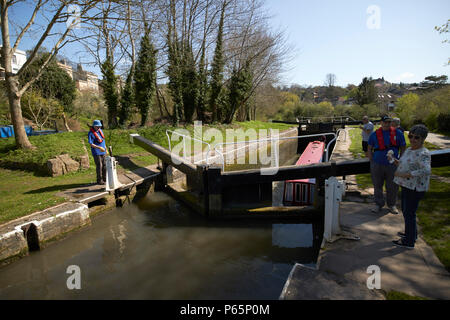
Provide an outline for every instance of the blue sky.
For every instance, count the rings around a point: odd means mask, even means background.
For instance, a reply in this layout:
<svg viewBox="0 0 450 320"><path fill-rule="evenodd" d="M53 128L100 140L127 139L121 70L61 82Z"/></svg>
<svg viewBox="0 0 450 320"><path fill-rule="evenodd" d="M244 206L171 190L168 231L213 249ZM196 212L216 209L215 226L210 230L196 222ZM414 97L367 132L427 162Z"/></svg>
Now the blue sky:
<svg viewBox="0 0 450 320"><path fill-rule="evenodd" d="M289 44L295 48L292 53L294 57L286 67L288 71L283 74L282 83L288 85L295 83L302 85L323 85L327 73L334 73L337 78L337 85L344 86L350 83L359 84L363 77L370 76L374 78L382 77L391 82L419 82L429 75L450 75L450 66L444 66L450 56L450 43L442 43L443 39L450 38L450 34L440 35L433 27L443 25L450 17L450 0L368 0L266 0L267 12L273 16L271 21L273 29L281 29L285 31ZM28 18L30 6L26 4L21 4L10 12L10 19L17 22ZM366 10L372 5L376 6L380 12L379 28L368 28L367 21L376 22L375 16ZM77 50L72 45L61 52L76 62L80 59L72 54ZM27 51L36 40L28 37L23 39L20 49ZM98 68L88 67L86 69L99 74Z"/></svg>
<svg viewBox="0 0 450 320"><path fill-rule="evenodd" d="M359 84L364 76L382 77L391 82L419 82L429 75L449 75L450 66L444 66L450 56L450 43L441 43L446 37L438 33L433 27L443 25L450 17L450 0L393 0L389 1L339 0L322 0L314 1L292 0L267 0L268 12L273 15L272 23L274 27L285 31L291 44L295 46L295 57L290 64L290 71L285 74L283 80L285 84L295 83L299 84L322 85L328 72L337 76L337 85L344 86L350 83ZM376 5L380 11L379 29L367 27L367 21L373 22L374 15L366 12L370 5Z"/></svg>

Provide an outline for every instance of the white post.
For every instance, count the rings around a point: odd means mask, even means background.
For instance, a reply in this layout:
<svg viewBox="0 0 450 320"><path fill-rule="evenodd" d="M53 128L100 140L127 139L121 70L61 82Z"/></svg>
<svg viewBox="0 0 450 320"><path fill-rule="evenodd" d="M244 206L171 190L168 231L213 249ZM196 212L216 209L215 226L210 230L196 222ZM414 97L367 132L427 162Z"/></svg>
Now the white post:
<svg viewBox="0 0 450 320"><path fill-rule="evenodd" d="M105 190L108 191L113 191L117 189L123 185L119 182L117 175L116 166L117 162L114 157L107 156L106 159L106 169L107 167L106 183Z"/></svg>
<svg viewBox="0 0 450 320"><path fill-rule="evenodd" d="M324 232L324 236L323 236L325 240L331 242L334 238L342 233L340 225L340 216L339 211L340 203L345 190L345 183L338 181L335 177L331 177L325 181L325 211Z"/></svg>

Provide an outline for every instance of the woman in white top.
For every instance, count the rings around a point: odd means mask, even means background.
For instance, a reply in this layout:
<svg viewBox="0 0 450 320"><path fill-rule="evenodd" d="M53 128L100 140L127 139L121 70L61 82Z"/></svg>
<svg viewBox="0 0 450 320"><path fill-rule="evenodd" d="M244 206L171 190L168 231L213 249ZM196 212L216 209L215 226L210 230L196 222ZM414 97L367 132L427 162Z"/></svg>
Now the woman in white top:
<svg viewBox="0 0 450 320"><path fill-rule="evenodd" d="M431 171L431 156L429 150L423 146L425 140L428 134L428 130L426 126L422 125L417 125L411 128L408 136L411 147L406 150L399 160L395 159L393 160L398 167L395 174L394 182L398 185L402 187L401 198L402 209L405 222L405 233L398 232L402 239L392 241L395 245L412 249L414 247L417 235L416 212L418 208L419 202L424 196L429 187Z"/></svg>

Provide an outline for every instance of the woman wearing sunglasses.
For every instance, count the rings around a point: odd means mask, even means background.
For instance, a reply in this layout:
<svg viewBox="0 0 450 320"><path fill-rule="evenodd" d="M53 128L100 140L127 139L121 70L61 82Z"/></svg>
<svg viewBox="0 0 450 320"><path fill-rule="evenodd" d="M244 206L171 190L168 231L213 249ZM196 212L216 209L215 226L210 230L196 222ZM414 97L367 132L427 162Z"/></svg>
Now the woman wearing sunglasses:
<svg viewBox="0 0 450 320"><path fill-rule="evenodd" d="M413 249L417 238L416 212L418 208L419 202L424 196L429 187L431 171L431 156L429 150L423 146L425 140L428 134L428 130L426 126L422 125L416 125L411 128L408 136L410 143L410 148L408 148L399 160L394 159L395 164L398 166L395 175L394 182L398 185L402 187L401 200L402 210L405 222L405 228L404 233L398 232L401 238L392 242L398 246Z"/></svg>

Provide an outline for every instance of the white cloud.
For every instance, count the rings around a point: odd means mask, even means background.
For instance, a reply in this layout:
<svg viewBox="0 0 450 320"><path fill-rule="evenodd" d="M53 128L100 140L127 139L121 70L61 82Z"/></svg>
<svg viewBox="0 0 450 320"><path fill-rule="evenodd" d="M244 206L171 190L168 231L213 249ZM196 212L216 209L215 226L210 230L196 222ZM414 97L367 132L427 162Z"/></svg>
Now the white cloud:
<svg viewBox="0 0 450 320"><path fill-rule="evenodd" d="M399 76L396 78L397 83L398 82L406 82L404 81L409 80L415 77L415 74L414 74L410 72L406 72L404 73L403 73Z"/></svg>

